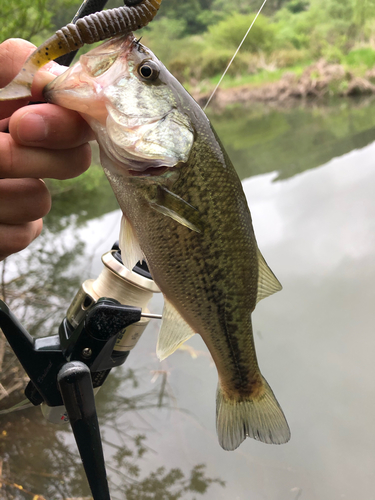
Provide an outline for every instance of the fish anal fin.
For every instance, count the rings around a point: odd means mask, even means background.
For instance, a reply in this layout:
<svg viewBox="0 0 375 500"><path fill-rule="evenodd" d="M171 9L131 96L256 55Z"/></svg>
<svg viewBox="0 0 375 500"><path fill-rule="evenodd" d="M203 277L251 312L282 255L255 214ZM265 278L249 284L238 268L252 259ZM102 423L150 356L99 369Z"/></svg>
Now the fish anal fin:
<svg viewBox="0 0 375 500"><path fill-rule="evenodd" d="M157 348L157 355L160 360L164 359L174 352L178 347L195 334L193 330L185 321L170 302L164 296L165 304L164 302L163 319L158 339Z"/></svg>
<svg viewBox="0 0 375 500"><path fill-rule="evenodd" d="M201 216L198 210L180 197L164 187L159 185L157 188L156 200L152 200L150 203L150 207L162 214L171 218L181 224L196 232L201 233L203 229L203 225Z"/></svg>
<svg viewBox="0 0 375 500"><path fill-rule="evenodd" d="M256 303L263 299L281 290L283 287L267 264L264 258L259 249L257 249L258 265L258 283Z"/></svg>
<svg viewBox="0 0 375 500"><path fill-rule="evenodd" d="M120 231L119 244L121 252L121 258L123 262L124 266L130 270L136 265L138 261L144 260L144 256L139 244L138 240L130 223L126 218L124 214L122 217Z"/></svg>
<svg viewBox="0 0 375 500"><path fill-rule="evenodd" d="M282 410L279 405L270 387L262 376L263 385L263 389L257 397L249 397L240 401L229 399L219 386L217 394L216 408L217 416L217 432L220 444L223 449L229 451L235 450L247 437L250 437L268 444L282 444L288 442L290 438L290 430Z"/></svg>

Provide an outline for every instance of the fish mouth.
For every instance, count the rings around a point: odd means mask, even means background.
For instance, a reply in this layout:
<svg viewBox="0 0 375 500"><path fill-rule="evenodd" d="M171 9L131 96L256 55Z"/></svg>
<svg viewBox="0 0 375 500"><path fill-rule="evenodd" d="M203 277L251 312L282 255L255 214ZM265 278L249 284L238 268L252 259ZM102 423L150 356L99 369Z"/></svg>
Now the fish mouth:
<svg viewBox="0 0 375 500"><path fill-rule="evenodd" d="M80 62L78 63L71 68L49 83L46 86L43 90L43 96L46 102L54 104L80 112L87 113L96 98L99 90L95 84L96 83L84 78Z"/></svg>
<svg viewBox="0 0 375 500"><path fill-rule="evenodd" d="M133 170L129 169L128 171L131 176L136 177L152 177L159 176L163 174L169 170L171 170L171 168L167 166L161 166L159 167L148 167L143 170Z"/></svg>
<svg viewBox="0 0 375 500"><path fill-rule="evenodd" d="M135 38L133 34L113 38L80 57L79 61L55 79L46 85L43 91L43 95L46 101L70 109L83 113L85 113L97 118L97 107L101 110L99 115L101 115L104 107L103 102L99 105L99 101L103 101L103 89L108 85L108 81L114 81L119 75L123 75L128 72L127 65L128 54L134 49Z"/></svg>

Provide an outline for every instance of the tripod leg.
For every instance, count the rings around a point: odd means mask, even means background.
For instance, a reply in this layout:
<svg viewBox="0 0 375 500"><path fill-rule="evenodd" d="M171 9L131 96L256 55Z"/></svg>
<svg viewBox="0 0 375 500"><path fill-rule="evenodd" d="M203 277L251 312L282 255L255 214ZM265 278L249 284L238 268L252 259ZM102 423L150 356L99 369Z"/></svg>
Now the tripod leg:
<svg viewBox="0 0 375 500"><path fill-rule="evenodd" d="M105 464L100 433L90 372L88 367L84 364L78 361L73 361L65 364L60 371L57 378L60 390L69 418L70 422L80 454L94 500L110 500L109 490L106 473Z"/></svg>

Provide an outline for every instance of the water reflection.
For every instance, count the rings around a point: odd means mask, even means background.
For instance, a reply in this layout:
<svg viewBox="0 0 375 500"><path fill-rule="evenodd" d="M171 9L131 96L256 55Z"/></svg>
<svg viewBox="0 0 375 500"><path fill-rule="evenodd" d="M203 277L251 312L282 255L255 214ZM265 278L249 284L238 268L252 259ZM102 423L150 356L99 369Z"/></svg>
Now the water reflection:
<svg viewBox="0 0 375 500"><path fill-rule="evenodd" d="M284 286L283 292L267 303L259 304L254 319L262 336L261 347L267 342L266 367L277 380L277 371L272 364L277 360L284 367L282 384L279 389L283 392L293 434L286 460L296 485L303 490L302 498L320 499L362 497L372 497L373 477L372 468L375 437L371 421L375 416L375 407L372 396L374 389L373 381L375 373L372 358L374 347L373 325L374 321L373 306L375 271L374 259L375 237L375 204L373 195L375 187L375 144L335 160L314 171L304 173L285 182L271 183L272 176L261 176L244 182L245 191L252 208L259 244Z"/></svg>
<svg viewBox="0 0 375 500"><path fill-rule="evenodd" d="M53 498L65 498L69 496L81 497L89 493L85 478L81 470L80 460L75 451L65 444L63 433L59 432L59 428L44 420L39 409L32 409L14 414L9 418L2 417L0 421L1 431L0 449L2 470L0 496L1 500L18 499L30 499L37 494L46 499ZM20 490L15 485L21 486L24 491Z"/></svg>
<svg viewBox="0 0 375 500"><path fill-rule="evenodd" d="M287 178L309 169L318 167L333 158L363 147L375 140L375 99L370 99L357 101L341 99L322 106L313 102L300 106L276 108L253 105L246 107L233 106L217 114L212 113L210 117L213 124L241 178L241 179L262 173L278 171L278 178Z"/></svg>
<svg viewBox="0 0 375 500"><path fill-rule="evenodd" d="M157 323L151 323L122 370L117 368L97 397L114 499L153 499L192 498L248 500L324 500L373 497L373 457L375 446L374 362L373 307L375 275L374 249L375 245L375 143L371 144L375 122L374 103L341 102L328 108L316 108L230 110L212 119L244 181L243 185L252 213L259 246L284 287L283 291L259 303L254 315L255 339L261 366L287 415L292 431L292 441L283 447L268 446L249 439L233 454L219 449L215 432L215 397L217 374L203 343L197 335L189 341L189 347L159 363L155 355ZM70 204L67 192L56 195L65 197L52 219L42 245L48 251L37 274L38 258L25 253L9 261L6 276L11 281L21 268L22 277L17 305L27 296L32 308L33 297L51 304L51 317L61 319L78 281L97 276L101 269L100 256L118 235L120 213L116 211L97 218L95 188L89 196L90 203L79 206L79 214L72 214L78 195ZM38 410L0 420L1 454L5 478L49 499L87 495L87 489L71 435L41 420ZM162 298L155 296L150 306L153 312L161 312ZM22 499L31 497L7 486L6 494ZM51 292L47 299L32 280L38 280ZM39 305L30 317L43 324ZM7 291L12 301L17 293L17 281ZM60 300L51 301L54 293Z"/></svg>
<svg viewBox="0 0 375 500"><path fill-rule="evenodd" d="M101 167L100 168L98 148L95 142L92 145L94 166L77 179L73 179L68 181L48 181L48 185L52 193L53 199L53 210L49 213L45 219L45 224L51 232L57 233L68 227L72 229L82 226L87 221L119 208L117 202Z"/></svg>
<svg viewBox="0 0 375 500"><path fill-rule="evenodd" d="M190 498L194 494L205 495L213 483L224 488L224 482L220 479L208 476L204 463L191 464L187 467L166 467L162 456L148 446L148 435L152 426L145 426L144 412L154 409L172 409L168 388L167 373L159 370L152 375L149 368L140 369L138 360L135 368L122 367L113 371L97 397L97 403L113 500L133 499L141 500L151 498L160 499ZM23 252L22 257L14 256L1 264L1 295L29 331L36 336L54 334L81 282L88 277L92 258L99 264L100 253L92 253L90 240L91 228L77 217L68 217L62 222L56 217L30 249ZM58 427L44 420L39 408L0 416L0 499L19 499L52 500L82 497L90 493L80 460L69 427ZM11 395L2 401L2 408L9 407L21 399L21 388L25 387L27 380L22 369L9 348L2 341L1 358L1 387L4 395ZM115 213L116 224L109 223L113 214L95 221L96 230L102 224L111 232L101 231L104 250L108 249L118 234L119 213ZM158 458L151 470L142 471L142 462L149 453ZM136 414L132 421L128 418L129 413ZM141 374L146 382L140 383ZM150 383L151 378L155 378L155 384Z"/></svg>
<svg viewBox="0 0 375 500"><path fill-rule="evenodd" d="M209 492L210 487L213 483L224 487L225 483L218 478L212 478L207 475L205 464L197 464L187 470L176 466L169 469L164 464L164 458L159 449L153 449L149 447L149 424L143 410L158 411L162 408L167 409L173 409L166 387L167 373L163 373L156 386L144 393L139 393L139 380L135 371L131 369L124 373L111 378L110 383L111 387L109 393L106 389L99 393L98 401L99 411L103 425L104 444L110 457L107 461L107 466L110 472L112 498L121 500L125 498L129 500L146 500L150 498L172 500L180 498L190 499L193 493L203 495ZM146 475L142 469L143 462L148 456L153 462L153 470ZM129 396L134 389L138 389L136 395ZM126 418L129 411L134 412L132 417ZM142 428L142 432L134 433L138 428ZM134 426L134 420L139 421ZM113 390L116 385L118 390ZM129 392L130 386L133 390ZM128 381L128 391L126 384Z"/></svg>
<svg viewBox="0 0 375 500"><path fill-rule="evenodd" d="M207 476L205 464L196 464L187 471L177 467L168 469L164 466L162 457L148 446L147 431L143 428L141 432L126 420L127 412L136 412L140 417L144 409L168 407L168 396L160 397L164 386L163 380L144 394L138 390L138 377L136 371L123 369L112 373L98 397L99 419L103 429L103 442L105 446L112 500L132 499L145 500L150 498L163 499L190 498L191 493L204 495L213 483L225 486L224 481ZM82 497L90 493L78 454L72 443L69 428L62 428L45 421L38 408L13 414L11 418L2 416L0 420L0 450L1 478L0 499L27 499L32 498L50 500ZM157 457L157 464L149 474L144 474L142 470L142 461L148 453ZM127 396L119 394L119 387Z"/></svg>
<svg viewBox="0 0 375 500"><path fill-rule="evenodd" d="M0 499L17 498L21 499L40 494L40 498L51 499L73 497L81 497L90 493L76 450L66 442L65 435L61 428L49 423L43 419L39 409L32 409L12 415L12 418L1 418L1 430L0 449L2 476L1 480ZM119 416L130 411L141 411L144 407L151 408L160 405L159 387L147 393L130 396L137 383L137 377L133 370L123 373L112 374L98 399L99 408L107 402L111 406L101 413L101 423L107 423L106 428L115 429L117 437L116 441L106 439L104 431L104 442L108 450L114 451L107 460L113 500L126 498L139 500L149 498L171 499L180 498L182 494L195 493L204 494L212 483L218 483L224 486L222 481L207 477L204 464L196 464L186 475L181 469L176 467L169 470L160 465L146 477L141 472L140 460L148 453L155 453L147 447L146 432L135 434L134 430L124 429L118 423ZM130 394L127 398L120 397L116 392L120 385ZM23 491L16 486L22 486Z"/></svg>

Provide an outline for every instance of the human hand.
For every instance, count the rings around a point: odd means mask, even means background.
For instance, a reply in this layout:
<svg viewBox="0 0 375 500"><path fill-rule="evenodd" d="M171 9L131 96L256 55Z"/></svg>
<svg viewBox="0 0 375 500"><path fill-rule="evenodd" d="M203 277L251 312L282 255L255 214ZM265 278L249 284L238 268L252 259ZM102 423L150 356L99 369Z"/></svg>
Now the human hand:
<svg viewBox="0 0 375 500"><path fill-rule="evenodd" d="M27 247L41 232L43 223L41 218L49 212L51 204L50 193L41 178L67 179L78 176L89 167L91 160L91 150L88 143L93 137L91 129L78 113L50 104L36 104L28 107L26 99L16 101L0 102L0 260ZM11 81L20 70L25 60L36 47L30 43L20 39L11 39L0 44L0 84L1 88ZM36 74L32 88L32 102L44 101L42 91L47 83L63 72L65 68L55 63L49 63ZM10 133L5 133L8 127Z"/></svg>

